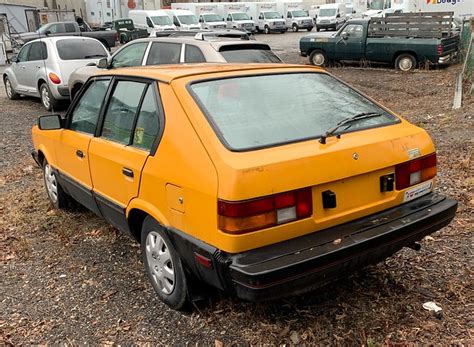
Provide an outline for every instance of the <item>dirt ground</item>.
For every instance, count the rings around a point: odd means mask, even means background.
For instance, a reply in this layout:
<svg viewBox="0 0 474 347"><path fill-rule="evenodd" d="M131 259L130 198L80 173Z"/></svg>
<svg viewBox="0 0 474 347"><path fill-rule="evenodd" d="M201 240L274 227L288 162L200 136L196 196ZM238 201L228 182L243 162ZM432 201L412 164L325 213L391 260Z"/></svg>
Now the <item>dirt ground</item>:
<svg viewBox="0 0 474 347"><path fill-rule="evenodd" d="M149 342L155 344L278 344L365 345L369 346L405 344L474 344L473 207L474 166L473 147L474 97L465 100L463 109L451 111L455 77L460 66L405 74L386 68L364 69L352 66L331 68L331 72L429 132L437 146L439 165L437 190L459 201L458 215L450 225L422 241L422 249L418 252L407 248L379 264L359 271L352 276L309 294L266 303L253 304L225 297L218 293L185 314L170 310L157 299L144 273L138 245L87 211L60 212L52 209L47 201L40 173L30 156L30 130L38 115L44 114L39 101L32 99L9 101L0 89L0 159L0 217L1 278L0 285L0 344L61 343L125 344ZM440 318L422 308L426 301L434 301L444 309ZM280 53L288 62L306 62L292 50Z"/></svg>

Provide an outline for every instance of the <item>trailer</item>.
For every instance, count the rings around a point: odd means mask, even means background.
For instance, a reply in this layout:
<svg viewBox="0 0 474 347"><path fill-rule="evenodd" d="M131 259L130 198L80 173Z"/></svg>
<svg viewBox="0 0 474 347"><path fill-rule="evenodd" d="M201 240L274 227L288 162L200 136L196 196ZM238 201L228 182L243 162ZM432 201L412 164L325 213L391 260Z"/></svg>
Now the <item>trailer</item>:
<svg viewBox="0 0 474 347"><path fill-rule="evenodd" d="M255 23L250 17L247 13L245 3L238 2L230 3L221 2L219 3L215 3L217 6L217 11L218 15L222 17L222 19L226 21L227 27L228 28L243 30L251 32L255 32Z"/></svg>

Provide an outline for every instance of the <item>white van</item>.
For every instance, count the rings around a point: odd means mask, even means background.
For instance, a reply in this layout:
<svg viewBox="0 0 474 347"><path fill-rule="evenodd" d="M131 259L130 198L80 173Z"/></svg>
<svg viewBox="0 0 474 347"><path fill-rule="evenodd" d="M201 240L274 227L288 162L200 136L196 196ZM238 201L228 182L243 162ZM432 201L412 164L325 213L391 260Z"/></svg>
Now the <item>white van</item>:
<svg viewBox="0 0 474 347"><path fill-rule="evenodd" d="M146 29L151 37L156 36L156 32L169 31L176 30L176 26L172 22L170 18L164 11L148 10L132 10L128 12L128 17L133 20L135 27L141 29Z"/></svg>
<svg viewBox="0 0 474 347"><path fill-rule="evenodd" d="M197 18L191 11L187 10L161 10L164 12L172 19L173 23L177 28L177 30L200 30L201 28Z"/></svg>
<svg viewBox="0 0 474 347"><path fill-rule="evenodd" d="M340 28L344 24L346 20L346 8L345 4L340 3L330 4L320 5L316 20L316 30L324 29L328 30L331 29L336 30Z"/></svg>
<svg viewBox="0 0 474 347"><path fill-rule="evenodd" d="M187 10L192 12L198 19L198 21L202 29L224 29L227 27L227 23L223 19L222 17L217 14L217 3L172 3L171 6L172 10Z"/></svg>

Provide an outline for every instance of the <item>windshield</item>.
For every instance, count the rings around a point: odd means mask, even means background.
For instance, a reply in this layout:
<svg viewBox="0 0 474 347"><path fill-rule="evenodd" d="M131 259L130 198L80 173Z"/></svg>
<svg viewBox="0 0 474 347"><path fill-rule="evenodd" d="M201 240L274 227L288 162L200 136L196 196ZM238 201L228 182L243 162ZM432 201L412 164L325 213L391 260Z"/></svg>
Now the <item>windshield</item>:
<svg viewBox="0 0 474 347"><path fill-rule="evenodd" d="M336 11L338 11L334 8L330 8L332 9L320 9L319 12L318 16L321 17L332 17L336 15Z"/></svg>
<svg viewBox="0 0 474 347"><path fill-rule="evenodd" d="M222 20L223 19L216 14L204 14L203 17L206 23L207 22L221 22Z"/></svg>
<svg viewBox="0 0 474 347"><path fill-rule="evenodd" d="M195 16L193 15L181 15L177 16L181 24L185 24L187 25L194 24L198 24L198 22Z"/></svg>
<svg viewBox="0 0 474 347"><path fill-rule="evenodd" d="M108 53L100 42L96 40L88 39L65 39L63 40L58 40L56 43L58 53L61 60L93 59L98 59L102 57L108 57Z"/></svg>
<svg viewBox="0 0 474 347"><path fill-rule="evenodd" d="M243 20L250 20L250 17L245 13L233 13L232 15L234 20L236 21Z"/></svg>
<svg viewBox="0 0 474 347"><path fill-rule="evenodd" d="M300 10L295 10L297 11L292 11L293 17L297 17L295 18L302 17L308 17L308 13L306 11Z"/></svg>
<svg viewBox="0 0 474 347"><path fill-rule="evenodd" d="M264 13L265 19L277 19L281 18L281 15L277 12L266 12Z"/></svg>
<svg viewBox="0 0 474 347"><path fill-rule="evenodd" d="M381 117L367 118L351 124L350 131L365 129L371 127L383 126L396 123L398 119L336 79L326 74L306 72L308 73L291 73L230 78L192 83L190 87L193 95L223 143L231 150L242 151L317 138L342 120L358 113L367 112L382 113Z"/></svg>
<svg viewBox="0 0 474 347"><path fill-rule="evenodd" d="M151 18L152 22L156 25L172 25L172 21L171 21L170 17L166 16L152 16Z"/></svg>
<svg viewBox="0 0 474 347"><path fill-rule="evenodd" d="M371 10L383 10L387 8L390 8L390 0L371 0L368 4L368 8Z"/></svg>

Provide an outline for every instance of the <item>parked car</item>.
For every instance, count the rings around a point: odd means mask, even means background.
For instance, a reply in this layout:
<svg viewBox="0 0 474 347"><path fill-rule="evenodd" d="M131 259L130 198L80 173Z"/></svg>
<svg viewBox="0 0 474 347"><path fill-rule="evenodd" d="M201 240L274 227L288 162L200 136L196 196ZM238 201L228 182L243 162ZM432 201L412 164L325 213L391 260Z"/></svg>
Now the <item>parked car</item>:
<svg viewBox="0 0 474 347"><path fill-rule="evenodd" d="M30 41L23 46L16 57L11 58L12 65L3 71L3 79L8 99L17 99L22 95L37 97L41 98L42 104L48 111L58 107L60 100L69 100L69 92L68 83L70 74L76 69L92 63L96 63L99 58L107 58L109 55L107 50L98 40L84 37L53 37Z"/></svg>
<svg viewBox="0 0 474 347"><path fill-rule="evenodd" d="M118 39L116 30L93 31L84 21L80 27L77 22L70 21L72 22L55 22L46 24L41 27L35 32L30 32L19 34L19 43L26 43L36 39L48 37L63 36L78 36L94 38L98 40L108 49L115 46Z"/></svg>
<svg viewBox="0 0 474 347"><path fill-rule="evenodd" d="M282 63L281 59L273 52L268 44L249 39L246 33L234 30L202 32L173 32L171 37L151 38L136 40L124 46L109 58L99 62L99 66L87 66L74 71L69 80L70 95L72 99L90 76L101 70L143 65L154 65L188 63L218 62L225 63Z"/></svg>
<svg viewBox="0 0 474 347"><path fill-rule="evenodd" d="M149 36L148 29L143 29L135 28L133 20L129 19L120 19L113 22L113 28L118 34L120 44L124 44L136 39L145 38Z"/></svg>
<svg viewBox="0 0 474 347"><path fill-rule="evenodd" d="M457 202L433 192L436 172L436 151L427 132L411 124L322 70L308 66L275 64L202 64L198 65L111 69L90 78L69 109L65 119L57 115L42 116L32 130L35 159L43 171L47 195L55 207L64 208L73 200L78 201L119 229L130 234L140 243L145 269L159 298L172 308L180 309L203 282L246 300L259 301L311 290L332 279L344 276L359 267L382 260L405 246L419 248L415 242L447 225L455 215Z"/></svg>
<svg viewBox="0 0 474 347"><path fill-rule="evenodd" d="M319 6L316 19L315 18L316 31L320 31L320 29L324 29L328 30L330 29L337 30L345 23L347 18L346 7L343 3L337 3L333 4L326 4Z"/></svg>
<svg viewBox="0 0 474 347"><path fill-rule="evenodd" d="M310 34L300 39L300 51L302 56L309 57L309 62L314 65L324 66L331 60L340 60L357 61L361 59L377 62L391 64L403 71L408 71L416 68L417 64L429 61L434 64L449 64L457 53L459 44L459 35L453 35L441 38L431 37L423 37L395 36L396 32L388 32L385 37L383 32L376 35L368 34L370 19L357 19L348 21L336 34L329 36L318 36L318 34Z"/></svg>

